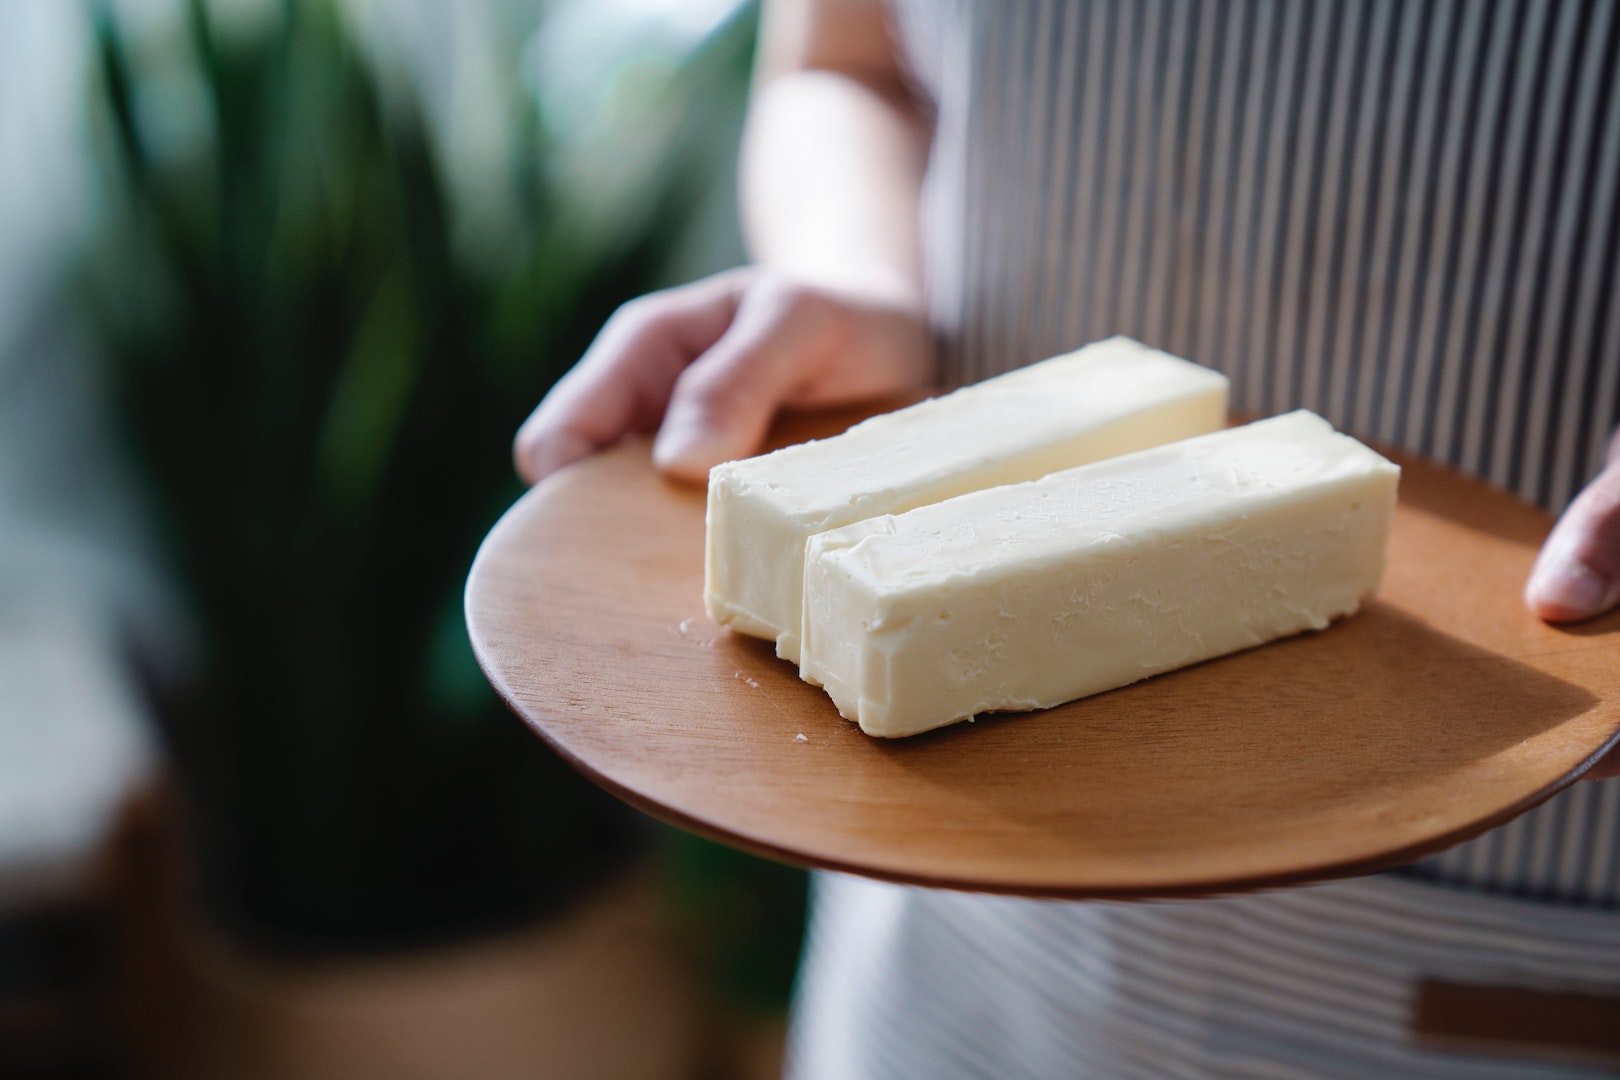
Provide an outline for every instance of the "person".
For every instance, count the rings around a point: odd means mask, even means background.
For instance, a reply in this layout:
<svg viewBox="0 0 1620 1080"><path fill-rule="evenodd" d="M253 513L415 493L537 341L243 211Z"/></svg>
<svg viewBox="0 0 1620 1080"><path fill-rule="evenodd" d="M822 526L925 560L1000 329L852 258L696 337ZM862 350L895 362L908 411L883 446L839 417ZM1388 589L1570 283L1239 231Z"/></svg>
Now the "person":
<svg viewBox="0 0 1620 1080"><path fill-rule="evenodd" d="M1237 409L1258 415L1309 406L1344 428L1452 464L1561 512L1523 589L1529 611L1557 623L1594 618L1620 603L1620 337L1620 81L1612 77L1620 31L1612 5L1564 0L1499 5L1112 0L767 0L740 172L752 265L627 303L517 433L514 459L530 483L632 432L655 432L653 462L670 475L700 481L712 464L756 451L778 409L829 405L972 380L1121 332L1227 372ZM1583 992L1589 1002L1620 993L1620 780L1585 782L1480 838L1396 872L1311 888L1198 902L1105 904L974 896L818 874L790 1042L790 1074L801 1077L1336 1076L1556 1077L1605 1075L1603 1065L1535 1057L1536 1017L1523 1047L1484 1054L1441 1044L1425 1026L1432 995L1454 984ZM1591 776L1620 774L1612 754Z"/></svg>

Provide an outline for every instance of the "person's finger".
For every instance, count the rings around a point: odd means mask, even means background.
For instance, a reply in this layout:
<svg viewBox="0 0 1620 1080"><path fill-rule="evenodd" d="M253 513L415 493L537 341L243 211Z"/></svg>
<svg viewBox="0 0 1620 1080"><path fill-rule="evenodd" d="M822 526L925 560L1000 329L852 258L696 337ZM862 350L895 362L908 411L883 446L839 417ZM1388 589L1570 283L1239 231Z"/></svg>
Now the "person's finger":
<svg viewBox="0 0 1620 1080"><path fill-rule="evenodd" d="M755 281L742 301L733 324L715 345L679 376L654 448L654 463L667 474L695 481L703 480L713 465L758 452L777 412L784 407L817 408L879 398L924 386L933 374L934 343L922 313L892 303L837 293L820 287L763 278Z"/></svg>
<svg viewBox="0 0 1620 1080"><path fill-rule="evenodd" d="M655 429L682 370L723 335L735 315L748 279L747 272L734 271L628 302L611 318L578 364L554 386L518 431L513 447L514 463L521 477L531 485L563 466L614 443L627 433Z"/></svg>
<svg viewBox="0 0 1620 1080"><path fill-rule="evenodd" d="M1616 453L1620 440L1612 443L1607 467L1569 506L1553 529L1536 560L1525 588L1525 602L1536 615L1550 622L1576 621L1602 614L1620 605L1620 457Z"/></svg>
<svg viewBox="0 0 1620 1080"><path fill-rule="evenodd" d="M733 323L714 345L679 375L653 447L653 463L668 475L701 482L713 465L757 452L776 412L795 384L819 361L820 346L814 339L829 330L794 297L757 294L746 299Z"/></svg>

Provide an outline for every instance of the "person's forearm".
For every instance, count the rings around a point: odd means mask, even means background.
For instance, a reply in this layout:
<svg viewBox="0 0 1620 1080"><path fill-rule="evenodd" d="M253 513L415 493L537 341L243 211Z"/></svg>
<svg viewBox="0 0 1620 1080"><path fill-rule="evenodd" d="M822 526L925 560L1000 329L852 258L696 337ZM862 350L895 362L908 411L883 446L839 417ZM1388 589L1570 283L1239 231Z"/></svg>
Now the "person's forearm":
<svg viewBox="0 0 1620 1080"><path fill-rule="evenodd" d="M761 34L759 71L743 146L741 177L744 226L752 256L763 266L812 283L857 290L913 306L923 302L917 207L931 132L900 73L879 5L861 0L780 0L767 4Z"/></svg>

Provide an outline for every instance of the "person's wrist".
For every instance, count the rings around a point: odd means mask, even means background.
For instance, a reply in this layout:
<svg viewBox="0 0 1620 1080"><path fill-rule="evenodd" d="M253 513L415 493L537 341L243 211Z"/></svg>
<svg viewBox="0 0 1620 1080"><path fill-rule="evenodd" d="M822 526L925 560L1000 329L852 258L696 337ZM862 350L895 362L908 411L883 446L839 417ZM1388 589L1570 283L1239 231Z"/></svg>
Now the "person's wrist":
<svg viewBox="0 0 1620 1080"><path fill-rule="evenodd" d="M927 308L924 290L916 275L906 269L878 264L853 266L801 259L788 261L763 260L756 265L756 271L762 278L783 286L796 287L822 292L862 307L877 308L925 321Z"/></svg>

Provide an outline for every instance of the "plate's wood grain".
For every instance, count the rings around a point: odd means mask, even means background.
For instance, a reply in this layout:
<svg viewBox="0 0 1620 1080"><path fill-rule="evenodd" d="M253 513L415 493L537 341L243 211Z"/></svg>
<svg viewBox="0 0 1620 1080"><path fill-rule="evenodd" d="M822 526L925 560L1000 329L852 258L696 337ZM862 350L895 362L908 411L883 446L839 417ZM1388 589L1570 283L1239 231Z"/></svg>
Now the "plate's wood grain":
<svg viewBox="0 0 1620 1080"><path fill-rule="evenodd" d="M487 538L467 584L467 617L476 653L497 691L544 739L599 783L660 817L768 855L900 881L1047 896L1104 897L1193 895L1299 882L1384 868L1455 843L1523 811L1569 783L1615 741L1620 722L1620 615L1566 630L1543 625L1521 607L1520 587L1551 519L1507 494L1407 457L1385 584L1361 613L1329 629L1198 666L1045 712L988 718L893 743L866 737L763 642L729 633L706 619L701 603L704 493L657 477L644 442L630 442L553 476L517 503Z"/></svg>

